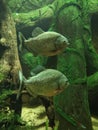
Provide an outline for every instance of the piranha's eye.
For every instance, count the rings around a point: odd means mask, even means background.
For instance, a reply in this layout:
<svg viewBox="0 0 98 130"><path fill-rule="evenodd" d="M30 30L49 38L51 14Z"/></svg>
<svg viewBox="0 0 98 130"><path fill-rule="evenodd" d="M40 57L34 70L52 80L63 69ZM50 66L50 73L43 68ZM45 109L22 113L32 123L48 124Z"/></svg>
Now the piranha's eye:
<svg viewBox="0 0 98 130"><path fill-rule="evenodd" d="M62 44L64 46L68 45L67 44L66 41L63 41Z"/></svg>
<svg viewBox="0 0 98 130"><path fill-rule="evenodd" d="M66 41L63 41L63 43L66 43Z"/></svg>

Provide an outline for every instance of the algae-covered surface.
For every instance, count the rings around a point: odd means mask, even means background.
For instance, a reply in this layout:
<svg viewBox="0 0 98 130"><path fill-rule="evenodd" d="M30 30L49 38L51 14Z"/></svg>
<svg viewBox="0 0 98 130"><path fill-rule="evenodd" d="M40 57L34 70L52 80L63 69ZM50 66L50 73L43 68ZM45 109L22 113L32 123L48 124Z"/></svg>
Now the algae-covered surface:
<svg viewBox="0 0 98 130"><path fill-rule="evenodd" d="M34 106L30 105L26 105L28 104L24 105L23 104L22 112L22 116L21 114L22 119L25 123L27 125L20 126L16 126L15 125L14 130L56 130L58 129L53 129L50 127L48 125L49 122L47 117L46 115L45 108L42 104ZM93 126L93 130L98 130L98 118L96 117L91 117ZM3 127L1 130L5 130Z"/></svg>
<svg viewBox="0 0 98 130"><path fill-rule="evenodd" d="M31 129L38 130L46 130L46 122L48 122L48 119L46 115L45 108L41 105L39 106L37 106L33 108L29 106L28 107L24 106L22 110L22 118L25 122L26 120L26 125L28 129L33 128ZM52 130L49 126L48 129L48 130Z"/></svg>
<svg viewBox="0 0 98 130"><path fill-rule="evenodd" d="M30 129L31 130L31 128L35 130L47 130L46 127L46 123L48 119L47 118L44 106L42 105L41 105L34 107L28 106L24 106L22 110L22 118L25 122L26 120L27 125L27 129L25 130L29 130ZM94 117L92 117L92 121L93 127L94 130L98 130L98 118ZM48 130L52 130L52 128L48 127Z"/></svg>
<svg viewBox="0 0 98 130"><path fill-rule="evenodd" d="M98 130L98 118L92 117L92 121L93 127L94 130Z"/></svg>

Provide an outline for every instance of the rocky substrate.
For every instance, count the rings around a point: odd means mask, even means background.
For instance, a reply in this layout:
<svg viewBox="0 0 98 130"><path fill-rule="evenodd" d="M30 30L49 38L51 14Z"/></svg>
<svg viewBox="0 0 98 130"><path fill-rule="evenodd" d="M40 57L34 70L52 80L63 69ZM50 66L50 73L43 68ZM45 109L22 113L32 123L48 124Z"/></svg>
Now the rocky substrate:
<svg viewBox="0 0 98 130"><path fill-rule="evenodd" d="M46 124L48 124L48 119L46 113L45 108L42 103L40 99L39 101L39 98L31 98L33 97L29 98L31 97L27 98L29 99L28 101L26 97L25 101L23 105L22 112L22 118L26 123L25 129L23 126L23 130L53 130L51 127L47 127L49 128L47 129ZM94 117L92 117L92 122L94 130L98 130L98 119Z"/></svg>

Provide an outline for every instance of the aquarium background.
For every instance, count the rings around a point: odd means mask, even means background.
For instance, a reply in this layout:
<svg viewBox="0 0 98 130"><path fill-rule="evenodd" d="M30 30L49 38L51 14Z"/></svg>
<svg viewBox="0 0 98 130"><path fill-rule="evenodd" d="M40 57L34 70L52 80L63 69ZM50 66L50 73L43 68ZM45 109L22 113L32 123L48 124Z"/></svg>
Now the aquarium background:
<svg viewBox="0 0 98 130"><path fill-rule="evenodd" d="M0 129L5 129L12 130L10 129L37 130L77 130L81 130L83 129L88 130L98 130L98 105L97 101L98 95L98 39L98 0L87 0L89 1L81 0L21 0L1 0L0 3L0 114ZM18 72L21 70L23 75L28 80L32 75L40 73L40 66L46 69L54 69L59 71L67 77L69 83L69 87L59 94L51 97L45 96L36 95L32 96L31 94L27 92L24 87L21 91L21 86L23 86L24 78L21 81L21 77ZM68 39L69 45L59 54L52 56L35 55L28 50L24 45L25 40L28 40L33 37L32 33L36 27L40 27L43 31L48 32L56 32L64 36ZM20 37L19 33L20 31L23 37ZM49 91L48 87L46 91ZM43 79L43 77L40 78ZM50 84L47 85L50 86Z"/></svg>

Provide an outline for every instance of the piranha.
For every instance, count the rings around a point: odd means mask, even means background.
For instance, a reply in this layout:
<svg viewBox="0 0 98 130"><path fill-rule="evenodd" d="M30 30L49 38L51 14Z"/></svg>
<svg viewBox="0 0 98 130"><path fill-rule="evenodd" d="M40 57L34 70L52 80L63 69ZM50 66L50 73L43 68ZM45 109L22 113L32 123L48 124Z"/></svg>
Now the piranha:
<svg viewBox="0 0 98 130"><path fill-rule="evenodd" d="M48 97L57 95L58 94L68 87L69 85L68 79L67 78L64 74L57 70L53 69L47 69L43 71L34 76L33 76L28 79L24 79L24 86L27 90L29 94L30 93L33 97L35 95L39 95Z"/></svg>
<svg viewBox="0 0 98 130"><path fill-rule="evenodd" d="M62 52L69 44L68 39L64 36L59 33L51 31L45 32L41 29L38 27L32 32L32 36L34 37L28 39L27 41L25 38L24 42L24 46L29 52L33 53L34 56L40 55L45 56L53 56L58 54Z"/></svg>

